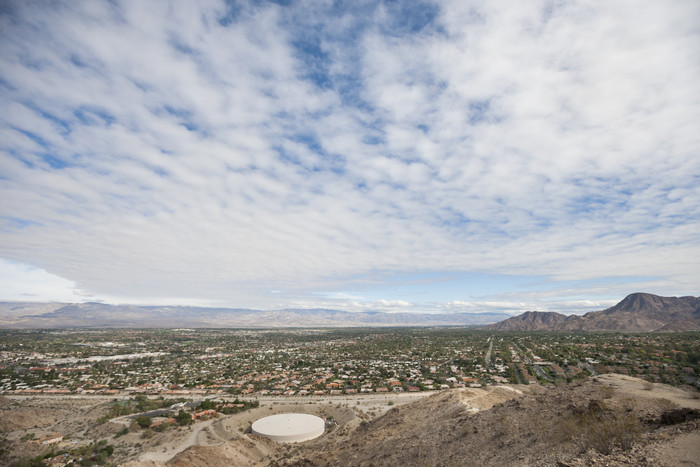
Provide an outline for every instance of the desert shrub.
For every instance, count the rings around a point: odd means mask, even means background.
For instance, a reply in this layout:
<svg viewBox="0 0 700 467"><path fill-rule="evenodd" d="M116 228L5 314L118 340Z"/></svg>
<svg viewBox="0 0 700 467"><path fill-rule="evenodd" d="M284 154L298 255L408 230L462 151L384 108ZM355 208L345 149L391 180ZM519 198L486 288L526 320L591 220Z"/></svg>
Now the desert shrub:
<svg viewBox="0 0 700 467"><path fill-rule="evenodd" d="M621 410L623 410L627 412L630 412L634 410L636 406L636 402L634 398L626 397L627 398L622 398L619 402L619 406Z"/></svg>
<svg viewBox="0 0 700 467"><path fill-rule="evenodd" d="M616 412L613 413L590 417L586 422L587 440L591 447L603 454L609 454L616 446L624 450L628 450L638 441L642 431L642 427L639 418L631 414Z"/></svg>
<svg viewBox="0 0 700 467"><path fill-rule="evenodd" d="M587 411L581 414L576 414L563 422L561 433L565 440L573 441L584 451L593 449L604 455L610 454L616 448L628 450L640 439L643 429L640 419L633 414L620 410L606 410L604 411Z"/></svg>
<svg viewBox="0 0 700 467"><path fill-rule="evenodd" d="M677 409L681 408L679 404L670 400L666 398L662 398L658 400L658 407L661 409L659 410L668 411Z"/></svg>
<svg viewBox="0 0 700 467"><path fill-rule="evenodd" d="M135 420L138 425L143 428L146 428L150 426L152 422L151 418L147 416L141 415L142 416L138 416Z"/></svg>
<svg viewBox="0 0 700 467"><path fill-rule="evenodd" d="M536 413L530 419L530 431L535 438L540 441L548 440L552 430L551 420L546 416L542 414Z"/></svg>
<svg viewBox="0 0 700 467"><path fill-rule="evenodd" d="M142 436L143 439L148 439L152 438L155 434L155 432L154 431L150 429L147 429L143 431Z"/></svg>
<svg viewBox="0 0 700 467"><path fill-rule="evenodd" d="M39 457L32 458L24 458L17 461L10 465L13 467L43 467L42 459L40 455Z"/></svg>
<svg viewBox="0 0 700 467"><path fill-rule="evenodd" d="M643 386L644 390L651 391L653 388L653 383L649 381L643 381Z"/></svg>
<svg viewBox="0 0 700 467"><path fill-rule="evenodd" d="M610 386L602 386L604 387L600 387L600 391L602 399L611 399L614 393L614 388Z"/></svg>
<svg viewBox="0 0 700 467"><path fill-rule="evenodd" d="M159 432L163 432L167 430L167 429L171 427L171 424L169 423L163 423L153 428L155 431Z"/></svg>
<svg viewBox="0 0 700 467"><path fill-rule="evenodd" d="M101 453L98 453L95 459L95 462L99 465L104 465L106 462L108 456L107 452L103 451L99 452Z"/></svg>

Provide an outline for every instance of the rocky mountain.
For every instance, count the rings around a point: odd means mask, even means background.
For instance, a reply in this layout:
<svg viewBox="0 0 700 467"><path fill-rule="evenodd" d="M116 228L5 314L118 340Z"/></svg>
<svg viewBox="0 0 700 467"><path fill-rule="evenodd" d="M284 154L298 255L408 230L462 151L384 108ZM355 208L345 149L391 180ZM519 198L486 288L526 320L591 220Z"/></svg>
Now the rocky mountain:
<svg viewBox="0 0 700 467"><path fill-rule="evenodd" d="M525 331L546 330L557 324L565 322L568 316L554 312L548 312L528 311L518 316L513 317L487 327L490 329L505 331Z"/></svg>
<svg viewBox="0 0 700 467"><path fill-rule="evenodd" d="M700 297L664 297L643 293L636 293L630 295L613 307L579 316L575 315L567 316L559 313L531 311L515 317L502 313L465 313L443 314L413 313L352 312L328 309L288 309L267 311L247 309L168 306L111 305L102 303L72 303L0 302L0 327L7 328L121 327L199 327L217 328L238 327L324 327L443 326L483 326L487 329L510 331L622 331L633 332L674 331L700 329Z"/></svg>
<svg viewBox="0 0 700 467"><path fill-rule="evenodd" d="M219 328L244 327L332 327L449 326L482 325L504 319L510 315L499 313L470 313L448 314L359 312L324 309L291 309L268 311L245 309L159 306L112 305L99 303L67 304L63 303L0 302L0 327L9 328L124 327L155 327L170 328L174 327Z"/></svg>
<svg viewBox="0 0 700 467"><path fill-rule="evenodd" d="M604 310L587 313L581 316L574 315L568 316L550 312L528 312L485 327L486 329L517 331L545 330L550 331L611 331L634 332L673 331L700 329L700 297L665 297L644 293L633 293L614 306Z"/></svg>

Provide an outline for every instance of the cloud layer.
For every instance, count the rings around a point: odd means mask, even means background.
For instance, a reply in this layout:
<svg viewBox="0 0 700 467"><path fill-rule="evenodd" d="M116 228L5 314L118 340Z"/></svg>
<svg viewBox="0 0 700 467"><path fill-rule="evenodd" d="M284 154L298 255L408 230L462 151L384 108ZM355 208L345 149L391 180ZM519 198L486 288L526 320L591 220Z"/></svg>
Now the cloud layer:
<svg viewBox="0 0 700 467"><path fill-rule="evenodd" d="M700 278L700 102L699 5L694 2L462 2L294 2L290 5L261 2L16 2L0 9L0 175L0 256L7 271L44 271L71 282L79 292L110 301L200 303L259 308L322 306L353 308L443 310L563 308L581 312L638 290L666 294L696 294Z"/></svg>

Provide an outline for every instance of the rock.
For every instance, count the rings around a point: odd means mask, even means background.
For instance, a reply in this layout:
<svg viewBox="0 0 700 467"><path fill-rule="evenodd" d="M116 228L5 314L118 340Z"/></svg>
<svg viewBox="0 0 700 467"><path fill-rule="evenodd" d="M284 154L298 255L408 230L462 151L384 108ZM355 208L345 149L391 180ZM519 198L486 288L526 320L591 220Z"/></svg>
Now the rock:
<svg viewBox="0 0 700 467"><path fill-rule="evenodd" d="M673 425L683 423L687 421L691 421L700 418L700 411L695 409L687 408L682 408L680 409L672 410L662 413L659 420L661 424L668 425Z"/></svg>

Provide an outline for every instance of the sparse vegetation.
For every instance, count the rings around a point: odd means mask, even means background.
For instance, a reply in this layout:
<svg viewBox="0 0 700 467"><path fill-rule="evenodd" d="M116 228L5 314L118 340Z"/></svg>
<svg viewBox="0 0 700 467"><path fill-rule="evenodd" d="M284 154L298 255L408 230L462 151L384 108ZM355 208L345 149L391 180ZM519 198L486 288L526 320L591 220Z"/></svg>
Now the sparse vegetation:
<svg viewBox="0 0 700 467"><path fill-rule="evenodd" d="M622 410L612 410L603 408L599 410L589 410L581 414L574 415L563 424L561 433L565 439L574 443L580 447L581 453L591 448L605 455L612 453L615 448L629 450L639 440L643 430L643 426L638 416L632 413Z"/></svg>
<svg viewBox="0 0 700 467"><path fill-rule="evenodd" d="M610 386L602 386L600 389L601 397L604 399L611 399L614 393L614 388Z"/></svg>

